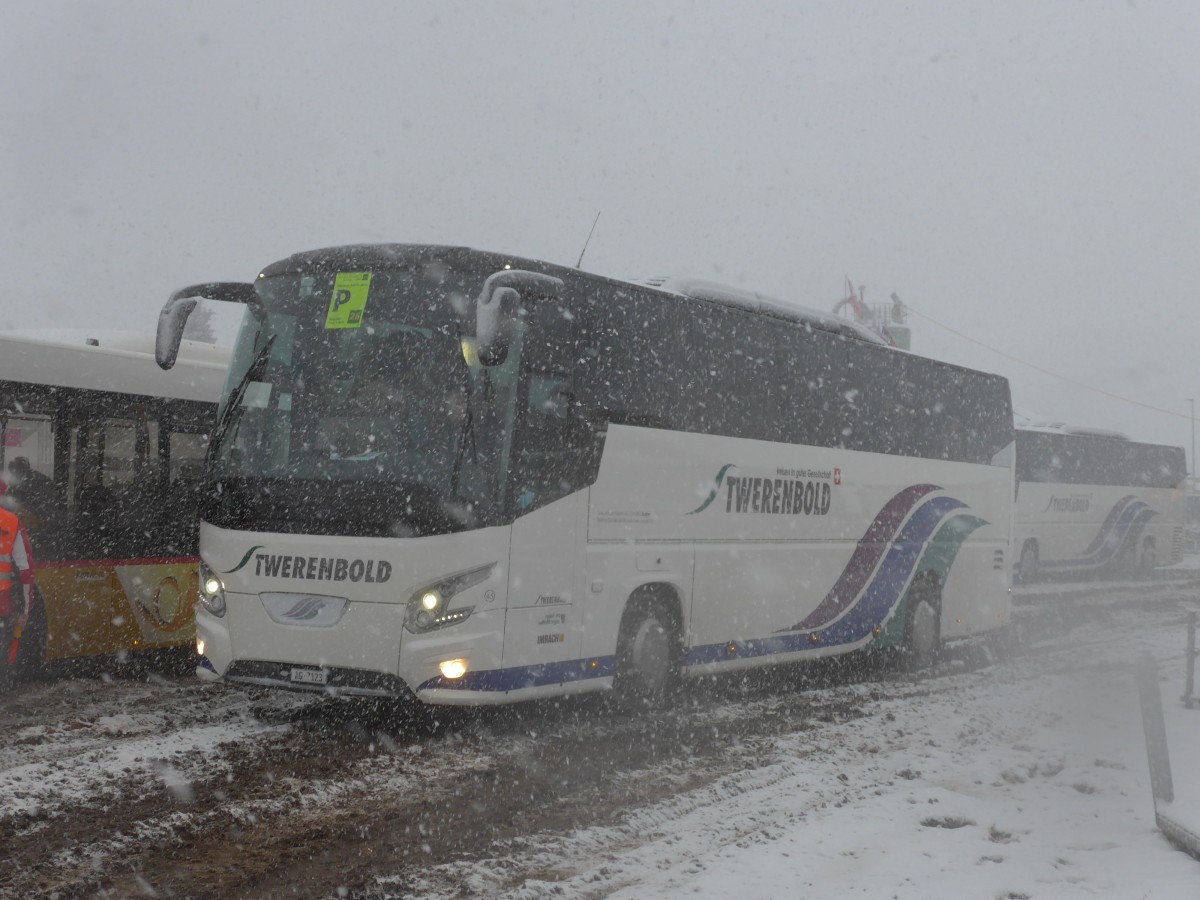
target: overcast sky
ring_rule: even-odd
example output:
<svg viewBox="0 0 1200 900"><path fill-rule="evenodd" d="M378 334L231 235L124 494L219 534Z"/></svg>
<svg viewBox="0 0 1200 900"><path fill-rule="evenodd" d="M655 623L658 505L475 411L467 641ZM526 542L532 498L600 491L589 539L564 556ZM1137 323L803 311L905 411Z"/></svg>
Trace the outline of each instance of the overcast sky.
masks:
<svg viewBox="0 0 1200 900"><path fill-rule="evenodd" d="M161 304L175 287L209 279L251 280L265 264L299 250L360 241L455 242L574 265L597 211L602 213L583 268L619 278L668 273L711 278L825 309L842 297L847 275L877 302L895 290L915 311L1006 354L1082 383L1175 413L1170 415L1112 400L1012 361L914 316L913 350L1010 376L1016 408L1191 448L1188 396L1200 399L1200 4L1193 0L934 2L701 3L697 2L263 3L66 2L10 0L0 6L0 261L18 286L0 306L0 328L76 325L152 330Z"/></svg>

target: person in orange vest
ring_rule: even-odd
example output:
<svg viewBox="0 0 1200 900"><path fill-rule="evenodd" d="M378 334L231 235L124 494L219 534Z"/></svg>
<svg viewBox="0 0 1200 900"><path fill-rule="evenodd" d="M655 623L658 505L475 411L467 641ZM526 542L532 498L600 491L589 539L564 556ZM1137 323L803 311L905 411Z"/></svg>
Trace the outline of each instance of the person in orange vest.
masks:
<svg viewBox="0 0 1200 900"><path fill-rule="evenodd" d="M0 694L10 688L13 681L18 645L15 638L28 617L33 588L33 556L28 537L17 515L0 505ZM7 484L0 478L0 498L7 494Z"/></svg>

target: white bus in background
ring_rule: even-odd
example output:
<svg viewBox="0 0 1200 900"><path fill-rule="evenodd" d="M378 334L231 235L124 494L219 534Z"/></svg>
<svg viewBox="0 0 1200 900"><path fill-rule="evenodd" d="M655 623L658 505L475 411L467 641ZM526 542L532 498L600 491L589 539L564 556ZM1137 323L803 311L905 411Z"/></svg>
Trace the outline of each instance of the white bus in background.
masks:
<svg viewBox="0 0 1200 900"><path fill-rule="evenodd" d="M160 317L159 363L169 366L189 308L198 296L248 304L211 449L202 509L199 644L208 673L238 682L362 694L414 696L431 704L486 704L609 688L636 698L658 698L680 678L885 646L900 647L924 661L945 641L1001 629L1010 622L1009 547L1013 486L1012 411L1005 379L896 351L852 324L742 291L686 280L633 285L546 263L455 247L382 245L335 248L298 254L267 267L252 284L216 283L176 291Z"/></svg>
<svg viewBox="0 0 1200 900"><path fill-rule="evenodd" d="M1014 522L1014 547L1018 555L1014 579L1028 583L1040 574L1072 577L1139 572L1179 562L1183 552L1185 521L1186 461L1184 448L1135 442L1118 433L1058 424L1020 427L1016 429L1017 489Z"/></svg>
<svg viewBox="0 0 1200 900"><path fill-rule="evenodd" d="M0 470L11 486L4 502L16 511L29 532L35 558L36 602L19 640L18 667L31 673L46 663L177 648L187 651L193 643L198 531L196 495L203 476L204 456L229 362L229 349L184 341L177 367L166 376L154 362L154 340L149 334L30 332L0 333ZM18 481L23 460L34 474Z"/></svg>

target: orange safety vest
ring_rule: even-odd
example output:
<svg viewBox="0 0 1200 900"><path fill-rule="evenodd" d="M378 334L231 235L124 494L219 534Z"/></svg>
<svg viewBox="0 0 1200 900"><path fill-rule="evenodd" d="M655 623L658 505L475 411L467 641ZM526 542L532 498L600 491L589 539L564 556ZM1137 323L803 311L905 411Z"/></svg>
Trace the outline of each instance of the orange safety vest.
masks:
<svg viewBox="0 0 1200 900"><path fill-rule="evenodd" d="M20 573L16 569L13 553L16 542L19 538L20 528L18 516L0 507L0 616L7 616L13 613L13 605L14 587L19 584Z"/></svg>

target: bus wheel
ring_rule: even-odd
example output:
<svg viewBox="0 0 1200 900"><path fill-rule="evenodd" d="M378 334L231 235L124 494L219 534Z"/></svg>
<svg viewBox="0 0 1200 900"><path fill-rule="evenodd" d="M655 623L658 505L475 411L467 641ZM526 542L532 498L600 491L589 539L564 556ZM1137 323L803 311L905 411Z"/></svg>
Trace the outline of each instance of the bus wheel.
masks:
<svg viewBox="0 0 1200 900"><path fill-rule="evenodd" d="M1142 576L1147 577L1151 576L1157 564L1156 548L1155 543L1153 538L1148 538L1144 543L1138 563L1138 567Z"/></svg>
<svg viewBox="0 0 1200 900"><path fill-rule="evenodd" d="M18 645L18 654L15 667L17 676L26 681L42 679L46 674L45 654L48 630L44 603L40 593L35 591L33 606Z"/></svg>
<svg viewBox="0 0 1200 900"><path fill-rule="evenodd" d="M907 615L904 648L904 656L908 668L915 670L925 668L935 663L941 651L940 617L940 588L936 576L928 573L915 579L908 592Z"/></svg>
<svg viewBox="0 0 1200 900"><path fill-rule="evenodd" d="M679 677L679 630L675 619L664 602L652 600L633 600L623 616L618 640L614 678L614 689L620 703L634 707L652 707L662 702L677 685Z"/></svg>
<svg viewBox="0 0 1200 900"><path fill-rule="evenodd" d="M1039 563L1038 545L1033 541L1027 541L1022 548L1016 574L1017 583L1027 584L1036 580Z"/></svg>

